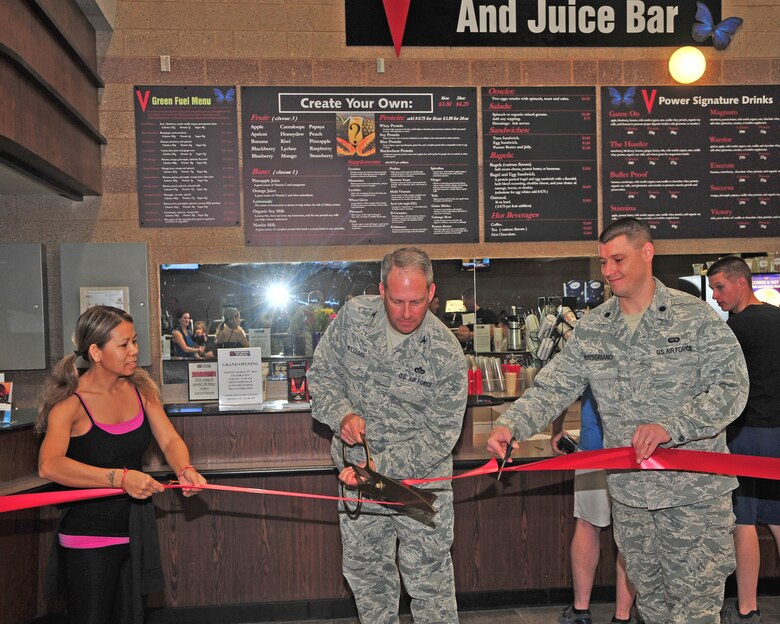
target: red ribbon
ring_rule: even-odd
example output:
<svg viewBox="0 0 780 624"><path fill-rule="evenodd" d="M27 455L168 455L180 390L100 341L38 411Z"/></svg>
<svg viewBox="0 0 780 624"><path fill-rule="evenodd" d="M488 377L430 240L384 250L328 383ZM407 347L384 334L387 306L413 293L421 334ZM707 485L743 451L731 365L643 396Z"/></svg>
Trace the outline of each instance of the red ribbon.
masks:
<svg viewBox="0 0 780 624"><path fill-rule="evenodd" d="M742 476L778 480L780 476L780 459L699 451L658 448L650 458L637 465L635 449L626 447L574 453L527 464L505 466L505 472L589 469L626 470L669 470ZM123 490L116 488L92 488L86 489L0 496L0 513L125 494ZM358 502L358 498L347 498L327 495L210 484L203 484L196 489L235 492L337 501ZM403 484L412 485L466 478L498 472L498 462L493 458L481 467L453 476L424 479L404 479ZM163 486L167 489L190 489L191 485L172 484ZM395 505L399 503L376 501L363 498L364 503Z"/></svg>
<svg viewBox="0 0 780 624"><path fill-rule="evenodd" d="M581 452L555 457L530 464L516 465L506 465L504 472L589 469L628 470L669 470L740 476L780 480L780 459L754 456L675 449L658 448L649 459L636 464L636 450L632 447L616 448ZM406 479L402 483L410 485L475 476L499 471L497 460L493 458L483 466L456 476L427 479Z"/></svg>
<svg viewBox="0 0 780 624"><path fill-rule="evenodd" d="M60 504L121 495L127 493L119 488L92 488L84 489L0 496L0 513ZM400 503L316 494L222 485L206 484L197 486L177 484L165 484L165 489L189 489L225 491L246 493L339 501L371 503L389 505L400 505Z"/></svg>

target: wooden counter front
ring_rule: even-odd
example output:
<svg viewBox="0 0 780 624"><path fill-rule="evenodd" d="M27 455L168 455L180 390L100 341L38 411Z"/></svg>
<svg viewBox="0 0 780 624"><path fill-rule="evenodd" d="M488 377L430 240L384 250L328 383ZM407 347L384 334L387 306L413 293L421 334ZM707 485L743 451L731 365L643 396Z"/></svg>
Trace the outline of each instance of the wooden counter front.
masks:
<svg viewBox="0 0 780 624"><path fill-rule="evenodd" d="M336 502L206 491L202 496L186 499L175 493L157 498L160 534L167 582L164 605L178 607L222 604L349 600L350 594L341 572L341 548ZM546 595L550 588L569 588L568 546L573 529L571 473L507 473L500 483L487 476L454 481L456 530L453 552L457 590L461 598L474 603L482 593ZM266 489L338 495L338 485L330 457L330 431L312 419L309 411L276 413L251 413L208 416L170 416L191 449L193 464L216 483ZM463 471L487 461L483 445L475 445L475 410L479 421L489 420L490 407L467 409L463 434L456 447L456 471ZM597 585L613 583L615 551L609 535L604 535L604 565L600 567ZM158 449L148 455L150 469L163 469L163 459Z"/></svg>

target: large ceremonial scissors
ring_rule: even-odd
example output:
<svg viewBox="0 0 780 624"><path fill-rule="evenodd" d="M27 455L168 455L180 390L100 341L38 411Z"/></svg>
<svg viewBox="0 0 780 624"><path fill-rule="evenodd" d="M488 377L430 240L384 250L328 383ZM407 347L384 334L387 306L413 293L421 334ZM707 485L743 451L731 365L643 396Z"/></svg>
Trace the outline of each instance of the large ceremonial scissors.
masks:
<svg viewBox="0 0 780 624"><path fill-rule="evenodd" d="M513 446L516 441L516 437L512 437L507 445L505 454L500 465L497 477L497 480L500 480L501 476L507 463L510 458L513 451Z"/></svg>
<svg viewBox="0 0 780 624"><path fill-rule="evenodd" d="M358 498L385 502L396 503L402 506L415 508L432 514L436 512L433 506L437 496L432 492L415 487L406 485L399 481L381 474L371 468L371 458L369 446L365 436L363 436L363 446L366 457L366 467L359 466L350 462L346 458L346 443L342 447L342 456L345 467L351 467L354 471L357 478L357 484ZM349 517L353 518L359 515L363 501L356 504L355 509L351 509L344 503L345 510Z"/></svg>

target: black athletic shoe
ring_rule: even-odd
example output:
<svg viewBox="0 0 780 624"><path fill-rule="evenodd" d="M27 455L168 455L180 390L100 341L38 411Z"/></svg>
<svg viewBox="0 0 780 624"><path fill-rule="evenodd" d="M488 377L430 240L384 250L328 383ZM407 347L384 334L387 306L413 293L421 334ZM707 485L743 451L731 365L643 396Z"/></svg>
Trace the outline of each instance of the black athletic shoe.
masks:
<svg viewBox="0 0 780 624"><path fill-rule="evenodd" d="M586 610L582 612L574 612L573 602L560 613L559 624L592 624L592 619L590 611Z"/></svg>

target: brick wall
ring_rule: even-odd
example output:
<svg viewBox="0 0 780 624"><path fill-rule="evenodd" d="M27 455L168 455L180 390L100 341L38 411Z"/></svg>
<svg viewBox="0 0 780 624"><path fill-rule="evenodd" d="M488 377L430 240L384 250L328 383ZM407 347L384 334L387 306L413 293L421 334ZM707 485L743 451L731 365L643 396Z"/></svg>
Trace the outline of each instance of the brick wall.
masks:
<svg viewBox="0 0 780 624"><path fill-rule="evenodd" d="M666 68L670 48L404 48L397 59L391 47L345 47L343 0L118 0L115 31L97 33L100 74L106 84L100 95L100 130L109 140L103 151L103 196L72 202L59 197L0 196L3 226L0 230L0 242L42 242L46 245L51 353L53 360L61 356L59 244L63 242L146 242L149 248L152 318L157 318L158 264L162 262L253 262L303 260L378 259L387 249L383 246L262 248L245 246L242 227L204 230L200 228L142 229L138 226L132 86L136 84L196 84L380 86L590 85L672 84ZM777 84L780 80L780 3L768 0L723 0L723 16L738 15L746 20L727 52L705 49L709 67L700 84ZM535 257L593 255L593 243L539 244L480 244L452 246L442 245L430 248L433 257ZM719 253L731 251L780 251L780 239L667 241L658 244L659 253ZM42 373L15 374L12 378L32 383L20 385L19 401L32 400ZM159 55L171 56L171 72L161 73ZM376 73L376 58L385 58L385 74ZM160 343L153 324L152 345Z"/></svg>

